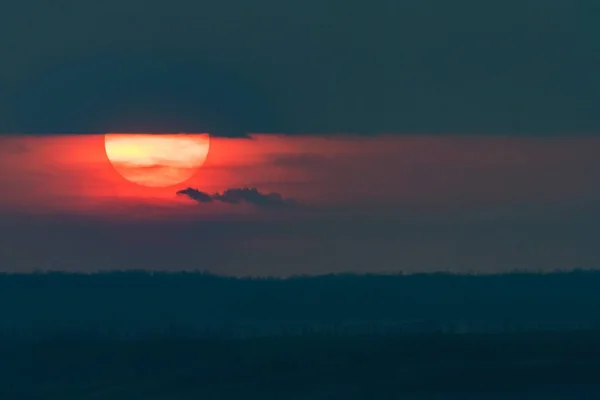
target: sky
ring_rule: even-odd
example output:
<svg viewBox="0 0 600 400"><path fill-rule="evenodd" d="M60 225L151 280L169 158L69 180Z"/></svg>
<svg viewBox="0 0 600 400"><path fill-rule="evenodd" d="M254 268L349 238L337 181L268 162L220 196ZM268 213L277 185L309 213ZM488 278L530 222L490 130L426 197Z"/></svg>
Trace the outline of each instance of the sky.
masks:
<svg viewBox="0 0 600 400"><path fill-rule="evenodd" d="M543 271L595 267L600 257L595 241L599 230L600 138L585 136L577 138L537 138L401 135L362 137L353 135L319 136L262 135L248 139L212 137L206 159L187 181L168 187L146 187L125 179L107 158L104 135L14 135L0 137L0 221L1 250L0 264L5 271L64 270L86 272L117 269L204 270L230 275L272 275L281 276L343 272L423 272L442 271L488 273L522 269ZM255 197L235 191L243 188L256 189ZM274 200L265 201L272 192L277 194ZM238 197L223 195L229 190Z"/></svg>
<svg viewBox="0 0 600 400"><path fill-rule="evenodd" d="M0 4L0 59L0 271L70 270L87 272L118 269L206 270L229 275L288 275L339 272L414 272L447 271L485 273L520 269L545 270L597 267L600 256L593 239L600 229L599 207L600 89L598 45L600 8L593 0L506 0L501 2L422 0L379 0L366 3L352 0L310 0L293 4L271 0L206 2L186 0L29 1ZM192 142L147 146L157 154L135 158L135 166L127 164L133 150L107 151L105 133L155 134L191 133ZM125 178L139 177L147 184L160 183L156 176L182 181L167 187L144 187Z"/></svg>

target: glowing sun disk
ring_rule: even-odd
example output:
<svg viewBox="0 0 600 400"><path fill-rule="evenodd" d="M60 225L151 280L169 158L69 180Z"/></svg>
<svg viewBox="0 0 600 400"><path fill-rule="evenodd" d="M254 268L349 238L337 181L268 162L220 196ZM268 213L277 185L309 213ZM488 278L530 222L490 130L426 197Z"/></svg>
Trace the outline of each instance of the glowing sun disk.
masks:
<svg viewBox="0 0 600 400"><path fill-rule="evenodd" d="M167 134L163 135L127 134L105 134L105 148L107 156L114 167L125 179L144 186L159 187L176 185L190 178L204 162L208 154L209 148L209 134Z"/></svg>

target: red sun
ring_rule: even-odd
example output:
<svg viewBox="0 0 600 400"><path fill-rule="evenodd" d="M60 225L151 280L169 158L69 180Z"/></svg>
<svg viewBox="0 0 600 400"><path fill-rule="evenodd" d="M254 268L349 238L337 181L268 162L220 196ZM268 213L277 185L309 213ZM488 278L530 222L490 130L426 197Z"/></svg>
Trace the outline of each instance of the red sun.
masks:
<svg viewBox="0 0 600 400"><path fill-rule="evenodd" d="M208 154L210 141L208 134L105 134L105 149L108 158L118 173L126 179L137 184L150 187L164 187L177 185L191 178L203 164Z"/></svg>

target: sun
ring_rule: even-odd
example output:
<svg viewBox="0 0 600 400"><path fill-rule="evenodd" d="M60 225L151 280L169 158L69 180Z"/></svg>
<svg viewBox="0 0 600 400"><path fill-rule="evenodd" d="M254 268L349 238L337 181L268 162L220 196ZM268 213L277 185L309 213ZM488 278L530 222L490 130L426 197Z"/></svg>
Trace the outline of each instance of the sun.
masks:
<svg viewBox="0 0 600 400"><path fill-rule="evenodd" d="M206 159L209 150L210 140L208 134L125 134L111 133L105 135L105 149L108 158L118 173L126 179L139 185L151 187L165 187L177 185L191 178L202 165Z"/></svg>

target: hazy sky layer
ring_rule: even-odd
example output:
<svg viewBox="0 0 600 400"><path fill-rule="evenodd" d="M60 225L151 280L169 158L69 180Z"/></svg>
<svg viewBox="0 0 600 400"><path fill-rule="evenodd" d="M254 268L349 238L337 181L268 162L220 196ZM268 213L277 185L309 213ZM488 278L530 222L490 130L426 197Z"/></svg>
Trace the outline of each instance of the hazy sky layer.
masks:
<svg viewBox="0 0 600 400"><path fill-rule="evenodd" d="M58 1L4 1L0 7L0 109L0 132L5 133L201 132L235 137L249 132L292 133L488 133L528 135L543 134L598 133L600 126L600 79L597 72L600 61L600 7L596 0L513 0L491 1L469 0L310 0L298 2L229 0L214 2L187 0L148 0Z"/></svg>
<svg viewBox="0 0 600 400"><path fill-rule="evenodd" d="M368 139L342 135L328 137L272 135L256 135L252 140L213 138L207 161L192 179L172 188L146 188L122 179L106 158L103 136L76 135L0 136L0 231L0 269L26 271L49 268L88 271L123 268L184 269L208 269L214 272L240 275L321 273L349 271L373 272L442 270L487 272L523 269L595 268L600 258L594 239L600 233L598 180L600 140L593 137L522 138L463 136L382 136ZM209 194L242 187L256 188L262 193L275 192L298 203L286 208L222 202L201 203L175 192L190 187Z"/></svg>

